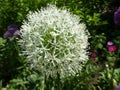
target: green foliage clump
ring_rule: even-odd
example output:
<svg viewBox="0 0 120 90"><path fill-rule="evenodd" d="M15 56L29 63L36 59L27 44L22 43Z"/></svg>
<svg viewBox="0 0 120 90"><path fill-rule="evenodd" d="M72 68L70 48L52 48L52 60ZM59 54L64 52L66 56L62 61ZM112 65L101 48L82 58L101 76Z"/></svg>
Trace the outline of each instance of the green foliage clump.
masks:
<svg viewBox="0 0 120 90"><path fill-rule="evenodd" d="M119 76L120 72L119 67L120 69L120 41L119 43L120 37L119 35L120 31L120 27L119 25L115 25L113 20L114 16L114 11L118 8L120 4L120 0L11 0L0 0L0 7L1 5L0 12L0 60L0 88L5 87L9 90L40 90L38 89L45 90L106 90L110 89L114 90L116 86L120 83L120 78ZM34 71L32 72L28 70L24 57L20 57L19 54L19 47L16 42L16 39L12 40L13 41L3 39L2 37L6 30L6 27L11 24L16 24L20 27L24 19L25 20L26 20L26 16L29 11L36 11L36 10L46 6L48 3L52 3L58 5L56 6L60 8L64 6L72 12L80 17L81 19L80 21L85 23L91 35L91 38L89 39L90 45L90 51L93 55L90 54L90 59L81 72L74 77L69 77L64 80L64 82L59 78L49 78L48 80L42 81L43 79L38 72ZM115 52L109 52L107 43L108 41L112 41L117 48Z"/></svg>

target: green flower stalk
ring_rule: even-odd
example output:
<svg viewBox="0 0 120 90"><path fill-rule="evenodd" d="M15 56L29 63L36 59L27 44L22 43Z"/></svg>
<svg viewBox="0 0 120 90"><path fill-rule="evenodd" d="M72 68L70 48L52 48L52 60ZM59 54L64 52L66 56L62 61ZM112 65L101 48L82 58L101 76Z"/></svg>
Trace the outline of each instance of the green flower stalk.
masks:
<svg viewBox="0 0 120 90"><path fill-rule="evenodd" d="M80 23L80 17L72 14L67 10L65 8L59 9L54 5L49 5L45 8L42 8L42 9L35 12L30 12L27 17L28 20L24 21L20 31L21 31L21 38L23 38L19 40L19 44L21 48L22 52L20 53L25 56L26 56L27 61L31 70L37 70L44 75L48 77L51 76L51 77L55 77L59 74L61 78L62 78L77 74L82 68L85 63L87 62L88 58L88 53L87 51L89 43L88 42L89 34L84 23Z"/></svg>

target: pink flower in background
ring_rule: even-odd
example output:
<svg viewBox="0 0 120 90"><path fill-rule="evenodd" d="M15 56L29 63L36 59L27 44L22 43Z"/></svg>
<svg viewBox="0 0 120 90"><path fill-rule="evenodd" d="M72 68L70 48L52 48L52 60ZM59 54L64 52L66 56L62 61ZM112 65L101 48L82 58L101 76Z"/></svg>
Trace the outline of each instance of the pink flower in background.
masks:
<svg viewBox="0 0 120 90"><path fill-rule="evenodd" d="M109 41L107 43L108 47L109 46L113 45L113 42Z"/></svg>
<svg viewBox="0 0 120 90"><path fill-rule="evenodd" d="M112 46L108 46L108 51L111 52L115 52L117 49L118 48L114 45L110 45Z"/></svg>
<svg viewBox="0 0 120 90"><path fill-rule="evenodd" d="M114 44L113 46L113 42L109 41L107 43L109 53L110 52L114 52L118 49L117 48Z"/></svg>
<svg viewBox="0 0 120 90"><path fill-rule="evenodd" d="M93 51L91 51L90 54L92 57L96 57L97 56L97 52Z"/></svg>
<svg viewBox="0 0 120 90"><path fill-rule="evenodd" d="M90 54L90 59L94 61L95 61L97 56L97 52L93 51L91 51Z"/></svg>

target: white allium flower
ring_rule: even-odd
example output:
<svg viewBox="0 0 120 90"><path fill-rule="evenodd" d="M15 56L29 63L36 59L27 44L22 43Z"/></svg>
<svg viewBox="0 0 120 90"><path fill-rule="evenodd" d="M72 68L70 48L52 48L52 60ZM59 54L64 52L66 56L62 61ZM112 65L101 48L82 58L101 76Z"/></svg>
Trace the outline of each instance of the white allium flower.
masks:
<svg viewBox="0 0 120 90"><path fill-rule="evenodd" d="M81 23L80 24L80 20L78 16L72 14L64 8L63 9L59 9L54 5L49 5L45 8L42 8L39 12L39 10L35 12L30 12L27 17L28 21L24 21L23 25L21 27L21 34L22 32L21 38L23 38L19 40L19 45L21 46L22 50L22 55L26 56L27 60L28 64L29 62L29 67L32 71L32 69L37 70L43 74L44 75L48 76L55 77L59 74L61 78L68 77L66 76L74 75L80 71L85 63L87 62L88 57L87 53L88 41L88 36L89 38L88 32L86 29L86 28L85 24Z"/></svg>

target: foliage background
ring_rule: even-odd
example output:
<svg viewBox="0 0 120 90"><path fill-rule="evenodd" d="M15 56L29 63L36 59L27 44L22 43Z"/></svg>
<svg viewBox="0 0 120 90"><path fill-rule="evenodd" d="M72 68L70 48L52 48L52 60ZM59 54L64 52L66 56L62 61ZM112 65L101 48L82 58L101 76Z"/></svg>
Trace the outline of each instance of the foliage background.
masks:
<svg viewBox="0 0 120 90"><path fill-rule="evenodd" d="M58 90L57 88L62 87L59 89L64 90L64 89L69 90L79 90L77 89L84 90L96 90L110 90L107 88L113 88L114 90L115 85L119 84L120 83L120 79L119 75L120 71L119 69L120 59L120 49L119 51L120 45L120 41L119 43L120 38L119 33L120 35L120 26L114 24L114 13L116 9L120 6L120 1L118 0L11 0L0 0L0 7L1 5L0 12L0 78L2 86L4 87L8 86L9 90L13 89L14 88L16 90L25 90L29 88L34 88L31 90L36 90L41 87L43 87L43 83L39 84L38 84L41 80L42 79L38 77L38 73L34 72L29 72L24 61L24 58L19 56L19 47L16 42L16 39L12 41L7 40L3 38L3 34L6 32L7 28L8 25L12 24L16 24L20 29L20 27L22 23L26 18L27 13L30 11L34 11L41 8L41 7L45 7L48 3L55 3L59 8L64 6L69 10L75 14L79 15L81 17L81 21L85 23L91 35L91 37L89 41L90 43L90 51L96 51L97 53L97 59L95 62L91 61L89 61L83 70L83 72L80 72L80 76L66 79L66 81L64 82L60 81L59 78L54 80L52 83L53 79L46 80L46 87L44 86L47 90L47 85L50 89L55 88L53 89ZM117 52L116 52L112 54L108 52L107 47L107 43L108 41L112 41L117 47ZM30 79L31 75L33 75L34 79L32 80ZM108 66L110 67L106 67L106 64L110 65ZM54 83L59 82L57 85ZM10 84L8 84L9 82L10 80ZM24 77L26 78L21 78ZM86 77L85 79L83 78ZM20 88L22 85L21 89ZM66 87L69 86L71 87Z"/></svg>

